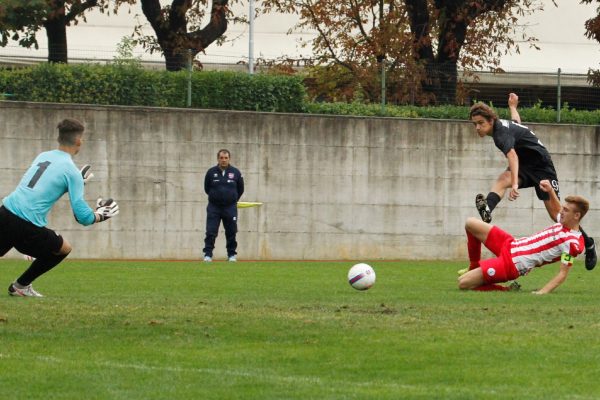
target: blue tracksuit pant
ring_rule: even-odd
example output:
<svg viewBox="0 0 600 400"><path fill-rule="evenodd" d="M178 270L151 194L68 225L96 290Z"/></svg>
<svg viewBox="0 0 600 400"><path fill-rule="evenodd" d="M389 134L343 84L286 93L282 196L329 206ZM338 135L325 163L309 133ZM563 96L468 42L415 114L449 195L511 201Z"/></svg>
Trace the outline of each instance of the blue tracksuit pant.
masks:
<svg viewBox="0 0 600 400"><path fill-rule="evenodd" d="M216 205L209 203L207 207L206 233L205 240L205 246L203 250L205 255L212 257L214 248L215 240L217 236L220 223L222 220L225 231L227 254L230 257L236 255L237 244L236 240L237 228L237 205L235 202L233 205L223 206Z"/></svg>

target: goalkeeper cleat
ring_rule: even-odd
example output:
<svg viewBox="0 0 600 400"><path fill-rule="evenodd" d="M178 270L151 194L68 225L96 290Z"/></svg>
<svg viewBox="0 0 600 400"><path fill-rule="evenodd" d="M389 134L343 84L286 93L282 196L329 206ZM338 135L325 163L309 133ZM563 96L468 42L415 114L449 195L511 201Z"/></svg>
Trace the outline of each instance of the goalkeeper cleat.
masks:
<svg viewBox="0 0 600 400"><path fill-rule="evenodd" d="M22 286L16 283L13 283L9 286L8 291L9 295L13 296L22 297L44 297L43 295L33 289L31 284L26 286Z"/></svg>
<svg viewBox="0 0 600 400"><path fill-rule="evenodd" d="M457 271L458 275L461 276L468 272L469 270L468 266L467 268L464 268Z"/></svg>
<svg viewBox="0 0 600 400"><path fill-rule="evenodd" d="M476 203L476 207L480 215L482 220L487 223L490 223L492 220L491 209L490 211L489 207L487 203L487 200L483 194L477 194L475 202Z"/></svg>
<svg viewBox="0 0 600 400"><path fill-rule="evenodd" d="M595 268L597 261L597 255L596 253L594 239L590 237L588 241L592 243L588 247L586 244L585 259L585 267L587 270L591 270Z"/></svg>
<svg viewBox="0 0 600 400"><path fill-rule="evenodd" d="M205 255L203 261L206 262L212 262L212 258L211 256Z"/></svg>
<svg viewBox="0 0 600 400"><path fill-rule="evenodd" d="M234 254L233 256L229 256L228 259L229 262L237 262L237 260Z"/></svg>

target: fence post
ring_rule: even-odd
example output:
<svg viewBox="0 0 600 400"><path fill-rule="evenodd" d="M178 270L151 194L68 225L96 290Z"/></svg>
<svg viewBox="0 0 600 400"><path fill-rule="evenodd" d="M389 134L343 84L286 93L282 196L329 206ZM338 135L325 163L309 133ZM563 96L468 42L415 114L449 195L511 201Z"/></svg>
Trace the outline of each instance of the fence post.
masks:
<svg viewBox="0 0 600 400"><path fill-rule="evenodd" d="M249 39L248 72L250 74L254 74L254 27L255 7L254 0L249 0Z"/></svg>
<svg viewBox="0 0 600 400"><path fill-rule="evenodd" d="M187 94L186 105L188 108L191 107L192 89L192 78L193 62L192 58L193 58L191 49L188 49L188 69L187 90Z"/></svg>
<svg viewBox="0 0 600 400"><path fill-rule="evenodd" d="M557 79L557 123L560 123L561 117L561 68L558 68Z"/></svg>
<svg viewBox="0 0 600 400"><path fill-rule="evenodd" d="M384 57L381 61L381 112L383 116L385 114L386 94L386 60Z"/></svg>

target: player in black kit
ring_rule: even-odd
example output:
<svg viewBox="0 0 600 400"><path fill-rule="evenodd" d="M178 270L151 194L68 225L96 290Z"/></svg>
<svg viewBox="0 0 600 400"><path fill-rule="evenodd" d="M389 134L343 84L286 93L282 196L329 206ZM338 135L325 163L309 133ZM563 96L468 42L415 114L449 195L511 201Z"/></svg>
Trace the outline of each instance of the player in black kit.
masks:
<svg viewBox="0 0 600 400"><path fill-rule="evenodd" d="M476 206L482 220L489 223L492 219L492 212L501 200L507 189L511 189L508 195L509 200L516 200L519 196L519 188L525 188L534 187L538 198L543 201L551 219L555 221L560 210L560 203L553 202L549 194L539 189L539 183L543 180L549 180L556 194L560 199L559 185L556 171L549 153L537 136L528 128L522 124L517 110L518 96L510 92L508 102L512 121L499 119L494 111L488 106L482 103L476 103L471 107L469 117L480 137L491 136L497 148L502 151L508 161L508 168L500 174L487 196L479 193L476 197ZM581 229L584 238L586 249L585 267L589 270L594 268L597 261L594 240Z"/></svg>

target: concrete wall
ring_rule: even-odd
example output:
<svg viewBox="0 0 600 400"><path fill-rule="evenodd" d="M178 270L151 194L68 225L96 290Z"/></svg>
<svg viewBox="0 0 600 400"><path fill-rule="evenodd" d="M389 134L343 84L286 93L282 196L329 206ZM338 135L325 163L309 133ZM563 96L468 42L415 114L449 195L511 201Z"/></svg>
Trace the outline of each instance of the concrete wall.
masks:
<svg viewBox="0 0 600 400"><path fill-rule="evenodd" d="M66 116L81 119L87 127L84 148L75 158L77 165L92 164L95 177L86 187L86 197L91 205L98 195L117 199L122 213L111 221L87 228L75 223L66 196L58 202L51 214L49 226L64 235L74 246L73 258L199 259L202 255L206 200L202 182L207 169L216 163L217 150L226 146L232 153L232 163L243 171L247 188L242 200L265 202L261 208L242 209L239 213L239 259L453 259L466 257L463 225L466 217L475 216L474 197L477 192L487 193L498 174L505 168L507 163L490 138L478 139L470 123L461 121L323 116L199 110L89 106L10 102L0 102L0 197L11 192L37 153L56 147L56 124ZM592 235L600 236L599 196L600 130L597 126L531 125L552 153L559 174L562 195L576 193L588 197L593 204L584 225ZM532 189L525 189L517 202L503 201L494 214L494 221L515 235L526 235L550 223L542 202L537 200ZM226 256L222 230L214 254L218 259Z"/></svg>

